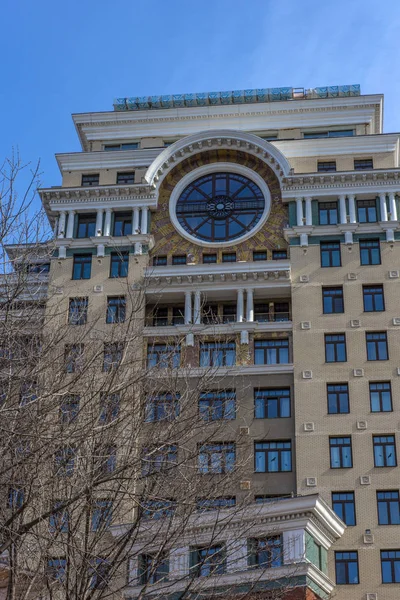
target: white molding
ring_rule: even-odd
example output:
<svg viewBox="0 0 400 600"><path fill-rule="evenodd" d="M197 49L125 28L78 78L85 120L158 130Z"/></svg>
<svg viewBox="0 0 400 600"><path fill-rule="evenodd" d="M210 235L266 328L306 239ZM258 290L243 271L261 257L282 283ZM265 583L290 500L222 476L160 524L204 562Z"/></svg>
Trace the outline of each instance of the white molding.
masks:
<svg viewBox="0 0 400 600"><path fill-rule="evenodd" d="M227 335L231 333L242 332L258 332L262 333L283 332L287 332L292 331L292 321L278 322L269 322L265 323L254 321L252 322L234 322L223 324L180 325L156 327L158 326L145 326L142 334L146 337L159 338L167 336L170 337L188 335ZM165 294L162 294L163 300L165 300Z"/></svg>
<svg viewBox="0 0 400 600"><path fill-rule="evenodd" d="M249 274L258 273L261 278L266 271L272 275L276 273L276 279L283 276L289 280L287 273L290 273L290 261L286 260L274 261L272 260L268 261L242 261L234 263L225 263L182 265L173 265L148 267L144 276L153 278L162 277L175 277L202 276L206 277L209 275L216 276L222 274L229 275L233 273L240 274ZM251 287L251 279L249 279L246 285Z"/></svg>
<svg viewBox="0 0 400 600"><path fill-rule="evenodd" d="M238 365L230 367L181 367L176 370L176 378L203 377L209 375L217 378L230 376L230 377L254 375L293 374L294 370L294 366L292 362L285 364L280 364L270 365L266 364L260 365ZM159 370L154 372L150 369L146 375L150 378L159 378L161 379L166 376Z"/></svg>
<svg viewBox="0 0 400 600"><path fill-rule="evenodd" d="M96 169L110 169L147 168L164 149L162 146L157 148L141 149L114 151L100 151L67 153L57 153L55 156L61 173L69 171L80 171Z"/></svg>

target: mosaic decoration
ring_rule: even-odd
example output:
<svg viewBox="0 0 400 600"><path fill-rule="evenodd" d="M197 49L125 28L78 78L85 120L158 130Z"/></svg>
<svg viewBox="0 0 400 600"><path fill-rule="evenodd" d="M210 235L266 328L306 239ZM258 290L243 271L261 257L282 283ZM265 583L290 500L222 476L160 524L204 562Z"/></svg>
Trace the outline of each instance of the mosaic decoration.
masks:
<svg viewBox="0 0 400 600"><path fill-rule="evenodd" d="M309 89L288 87L255 89L230 91L185 94L121 98L114 99L114 111L146 110L190 107L197 106L240 104L281 101L299 99L331 98L361 95L359 84L351 85L318 87Z"/></svg>

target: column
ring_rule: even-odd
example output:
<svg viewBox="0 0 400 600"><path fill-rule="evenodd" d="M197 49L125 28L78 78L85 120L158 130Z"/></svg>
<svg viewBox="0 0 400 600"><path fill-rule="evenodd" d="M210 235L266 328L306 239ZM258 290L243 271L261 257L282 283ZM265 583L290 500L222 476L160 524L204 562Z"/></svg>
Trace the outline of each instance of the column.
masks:
<svg viewBox="0 0 400 600"><path fill-rule="evenodd" d="M243 322L244 302L244 298L243 291L242 289L238 289L237 294L237 313L236 318L237 322Z"/></svg>
<svg viewBox="0 0 400 600"><path fill-rule="evenodd" d="M201 322L201 294L200 290L196 290L195 292L194 303L194 323L196 324L200 324Z"/></svg>
<svg viewBox="0 0 400 600"><path fill-rule="evenodd" d="M66 236L67 238L71 238L73 237L74 225L74 218L75 212L74 210L70 210L69 212L68 210L68 221L67 225Z"/></svg>
<svg viewBox="0 0 400 600"><path fill-rule="evenodd" d="M340 195L339 197L340 211L340 223L342 224L346 224L347 222L346 200L346 199L345 195Z"/></svg>
<svg viewBox="0 0 400 600"><path fill-rule="evenodd" d="M107 237L111 235L111 219L112 211L109 207L108 209L106 209L105 221L104 230L104 236L108 236Z"/></svg>
<svg viewBox="0 0 400 600"><path fill-rule="evenodd" d="M308 197L305 199L306 205L306 224L307 226L311 226L312 224L312 198Z"/></svg>
<svg viewBox="0 0 400 600"><path fill-rule="evenodd" d="M138 208L134 208L132 212L132 234L137 234L139 230L139 210Z"/></svg>
<svg viewBox="0 0 400 600"><path fill-rule="evenodd" d="M103 209L97 209L96 224L96 236L102 236L103 224Z"/></svg>
<svg viewBox="0 0 400 600"><path fill-rule="evenodd" d="M192 321L192 292L190 291L186 291L185 294L185 309L184 318L185 324L190 324Z"/></svg>
<svg viewBox="0 0 400 600"><path fill-rule="evenodd" d="M303 213L302 198L296 198L296 202L297 220L297 226L302 226L303 224Z"/></svg>
<svg viewBox="0 0 400 600"><path fill-rule="evenodd" d="M381 221L384 222L388 221L387 207L386 200L386 194L381 192L379 196L380 200L380 205Z"/></svg>
<svg viewBox="0 0 400 600"><path fill-rule="evenodd" d="M395 197L395 193L391 192L389 194L389 203L391 216L390 220L393 221L397 221L397 210Z"/></svg>
<svg viewBox="0 0 400 600"><path fill-rule="evenodd" d="M141 213L142 211L141 228L141 232L142 234L146 234L148 233L147 228L148 230L148 209L147 207L143 207Z"/></svg>
<svg viewBox="0 0 400 600"><path fill-rule="evenodd" d="M350 195L348 196L349 204L349 211L350 223L356 223L356 219L355 202L355 197L354 195Z"/></svg>
<svg viewBox="0 0 400 600"><path fill-rule="evenodd" d="M254 304L253 293L253 289L249 288L246 292L247 292L247 308L246 317L247 321L252 322L254 321Z"/></svg>
<svg viewBox="0 0 400 600"><path fill-rule="evenodd" d="M58 237L60 238L64 238L65 236L66 213L65 211L60 211L58 227Z"/></svg>
<svg viewBox="0 0 400 600"><path fill-rule="evenodd" d="M53 231L55 237L56 237L58 233L58 228L59 218L57 215L54 220L54 224Z"/></svg>

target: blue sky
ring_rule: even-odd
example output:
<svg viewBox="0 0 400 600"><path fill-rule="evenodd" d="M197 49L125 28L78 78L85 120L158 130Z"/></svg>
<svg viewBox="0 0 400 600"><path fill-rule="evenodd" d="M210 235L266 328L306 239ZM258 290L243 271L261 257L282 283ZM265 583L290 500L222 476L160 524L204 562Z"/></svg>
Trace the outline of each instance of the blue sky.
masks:
<svg viewBox="0 0 400 600"><path fill-rule="evenodd" d="M42 186L58 185L61 180L53 153L80 150L70 115L75 112L112 110L113 97L285 86L300 87L360 83L362 93L385 93L385 131L400 131L400 0L335 0L330 2L318 0L212 0L197 2L186 0L127 0L120 2L86 0L62 2L46 0L2 0L3 27L0 43L2 56L0 98L0 159L10 155L12 147L18 147L25 162L41 159Z"/></svg>

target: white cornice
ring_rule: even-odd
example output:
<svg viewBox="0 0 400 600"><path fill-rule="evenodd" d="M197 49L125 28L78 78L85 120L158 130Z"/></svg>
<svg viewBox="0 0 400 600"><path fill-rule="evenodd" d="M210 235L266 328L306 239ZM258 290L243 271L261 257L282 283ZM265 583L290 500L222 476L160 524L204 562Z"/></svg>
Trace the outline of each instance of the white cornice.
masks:
<svg viewBox="0 0 400 600"><path fill-rule="evenodd" d="M103 151L89 152L67 153L60 153L55 155L61 173L69 171L77 171L97 169L115 169L148 167L154 160L165 148L152 148L150 149L143 149L119 151L113 152Z"/></svg>
<svg viewBox="0 0 400 600"><path fill-rule="evenodd" d="M192 283L195 281L202 282L206 279L213 283L217 278L221 280L229 279L236 282L236 278L248 282L248 287L251 287L252 280L263 279L270 279L274 280L283 279L290 281L290 262L285 260L279 261L264 261L250 262L244 261L233 263L201 264L174 265L162 267L160 266L149 267L146 271L145 275L149 282L154 282L158 285L159 282L169 283L168 278L175 283Z"/></svg>
<svg viewBox="0 0 400 600"><path fill-rule="evenodd" d="M152 338L165 336L172 337L177 335L182 336L191 333L195 335L228 335L234 333L239 333L242 331L266 333L291 331L293 326L291 321L262 322L252 321L245 321L243 322L235 322L223 324L197 325L183 325L159 327L146 326L143 333L144 337L152 337ZM165 301L165 296L162 297Z"/></svg>

